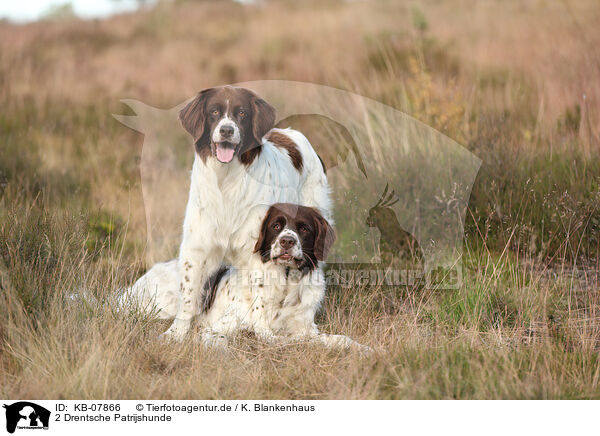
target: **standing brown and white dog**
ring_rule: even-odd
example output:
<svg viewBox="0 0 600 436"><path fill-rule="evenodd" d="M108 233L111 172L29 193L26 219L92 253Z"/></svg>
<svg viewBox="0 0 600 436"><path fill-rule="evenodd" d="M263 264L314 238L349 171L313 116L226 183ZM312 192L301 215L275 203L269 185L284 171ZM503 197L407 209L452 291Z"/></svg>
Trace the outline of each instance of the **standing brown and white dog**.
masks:
<svg viewBox="0 0 600 436"><path fill-rule="evenodd" d="M275 109L248 89L227 86L203 90L180 111L180 122L193 138L195 151L190 190L183 227L183 236L178 259L181 299L174 322L164 335L167 339L182 340L188 331L192 319L205 295L203 284L223 263L235 267L244 264L256 244L262 218L270 205L280 202L299 204L316 208L328 221L332 221L328 182L322 164L309 142L301 133L290 129L274 129Z"/></svg>

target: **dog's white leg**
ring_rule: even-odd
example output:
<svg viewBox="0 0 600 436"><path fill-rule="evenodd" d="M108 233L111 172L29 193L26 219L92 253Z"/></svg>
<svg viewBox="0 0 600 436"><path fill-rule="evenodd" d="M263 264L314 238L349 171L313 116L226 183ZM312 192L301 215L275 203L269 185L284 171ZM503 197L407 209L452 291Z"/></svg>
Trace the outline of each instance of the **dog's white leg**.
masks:
<svg viewBox="0 0 600 436"><path fill-rule="evenodd" d="M266 342L275 344L310 343L314 343L322 345L330 349L347 350L354 350L363 355L370 355L373 351L370 347L363 345L344 335L334 335L318 333L316 334L284 336L276 335L269 331L254 331L260 339Z"/></svg>
<svg viewBox="0 0 600 436"><path fill-rule="evenodd" d="M351 349L359 351L362 354L369 354L373 351L370 347L363 345L344 335L336 335L320 333L315 323L311 321L303 320L304 321L297 324L294 329L294 333L288 337L288 342L297 342L307 341L311 343L321 344L330 349L338 349L347 350Z"/></svg>
<svg viewBox="0 0 600 436"><path fill-rule="evenodd" d="M189 330L193 318L198 312L202 301L205 295L204 288L204 284L208 279L211 273L217 270L222 263L224 250L216 248L213 248L210 253L204 250L191 250L182 246L179 262L179 268L181 280L181 297L179 309L171 327L161 336L168 340L182 341Z"/></svg>
<svg viewBox="0 0 600 436"><path fill-rule="evenodd" d="M363 345L344 335L335 335L320 333L317 335L312 337L312 342L317 342L331 349L340 349L347 350L351 349L359 351L362 354L369 354L373 351L370 347Z"/></svg>
<svg viewBox="0 0 600 436"><path fill-rule="evenodd" d="M210 275L220 267L227 243L226 237L221 241L215 240L214 235L209 235L215 228L212 218L207 211L199 202L200 194L193 176L183 229L183 236L178 261L181 296L180 304L174 321L171 326L161 337L168 340L182 341L189 330L193 318L198 312L204 296L204 284ZM207 240L212 240L212 244L207 244Z"/></svg>

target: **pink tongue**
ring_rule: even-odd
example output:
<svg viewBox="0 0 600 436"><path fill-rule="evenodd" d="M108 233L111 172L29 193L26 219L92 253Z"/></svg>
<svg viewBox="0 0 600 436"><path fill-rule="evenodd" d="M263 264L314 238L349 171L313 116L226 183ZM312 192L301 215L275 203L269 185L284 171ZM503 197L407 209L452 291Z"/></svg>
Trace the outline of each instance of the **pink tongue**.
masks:
<svg viewBox="0 0 600 436"><path fill-rule="evenodd" d="M217 158L220 162L225 163L227 163L231 161L233 157L234 153L235 150L232 148L224 147L218 144L217 144L216 148L216 152Z"/></svg>

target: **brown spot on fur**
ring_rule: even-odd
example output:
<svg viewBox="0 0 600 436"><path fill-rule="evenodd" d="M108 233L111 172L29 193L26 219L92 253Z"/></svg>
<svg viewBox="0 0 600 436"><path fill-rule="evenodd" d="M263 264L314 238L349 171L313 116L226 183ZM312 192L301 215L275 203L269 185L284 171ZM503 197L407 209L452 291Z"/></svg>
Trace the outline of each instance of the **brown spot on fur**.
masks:
<svg viewBox="0 0 600 436"><path fill-rule="evenodd" d="M262 151L262 147L254 147L242 153L241 153L239 158L241 163L247 166L251 164L261 152Z"/></svg>
<svg viewBox="0 0 600 436"><path fill-rule="evenodd" d="M302 132L307 138L311 144L315 145L315 149L322 159L325 167L331 169L346 161L353 156L359 169L364 176L368 178L362 156L359 151L359 147L349 130L341 124L325 116L312 113L314 114L295 114L279 121L275 127L280 128L291 128ZM320 144L327 144L327 147L317 146Z"/></svg>
<svg viewBox="0 0 600 436"><path fill-rule="evenodd" d="M189 277L186 275L184 278L185 281L188 282L190 281Z"/></svg>
<svg viewBox="0 0 600 436"><path fill-rule="evenodd" d="M196 151L198 155L202 160L205 164L207 159L207 158L211 156L212 155L212 151L210 147L211 146L205 147L201 147L198 145L196 145Z"/></svg>
<svg viewBox="0 0 600 436"><path fill-rule="evenodd" d="M286 135L276 131L272 131L267 135L267 139L271 142L277 147L283 149L287 151L292 163L296 170L301 171L303 167L303 161L302 156L298 147L296 143L290 138Z"/></svg>

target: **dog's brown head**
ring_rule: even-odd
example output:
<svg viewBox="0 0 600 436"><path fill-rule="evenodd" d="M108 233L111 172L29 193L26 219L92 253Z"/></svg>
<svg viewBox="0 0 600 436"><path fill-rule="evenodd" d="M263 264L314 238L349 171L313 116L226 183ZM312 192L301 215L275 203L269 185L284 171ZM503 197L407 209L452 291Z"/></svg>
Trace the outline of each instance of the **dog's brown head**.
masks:
<svg viewBox="0 0 600 436"><path fill-rule="evenodd" d="M222 163L227 163L232 161L236 154L243 164L250 164L261 151L262 137L274 126L275 118L275 109L265 101L248 89L230 86L224 86L203 90L179 112L179 118L186 131L192 135L198 155L205 161L207 157L213 156Z"/></svg>
<svg viewBox="0 0 600 436"><path fill-rule="evenodd" d="M261 255L263 262L272 261L279 264L307 271L314 269L319 261L324 261L335 239L335 232L320 212L313 208L287 203L278 203L270 207L262 223L259 237L254 250Z"/></svg>

